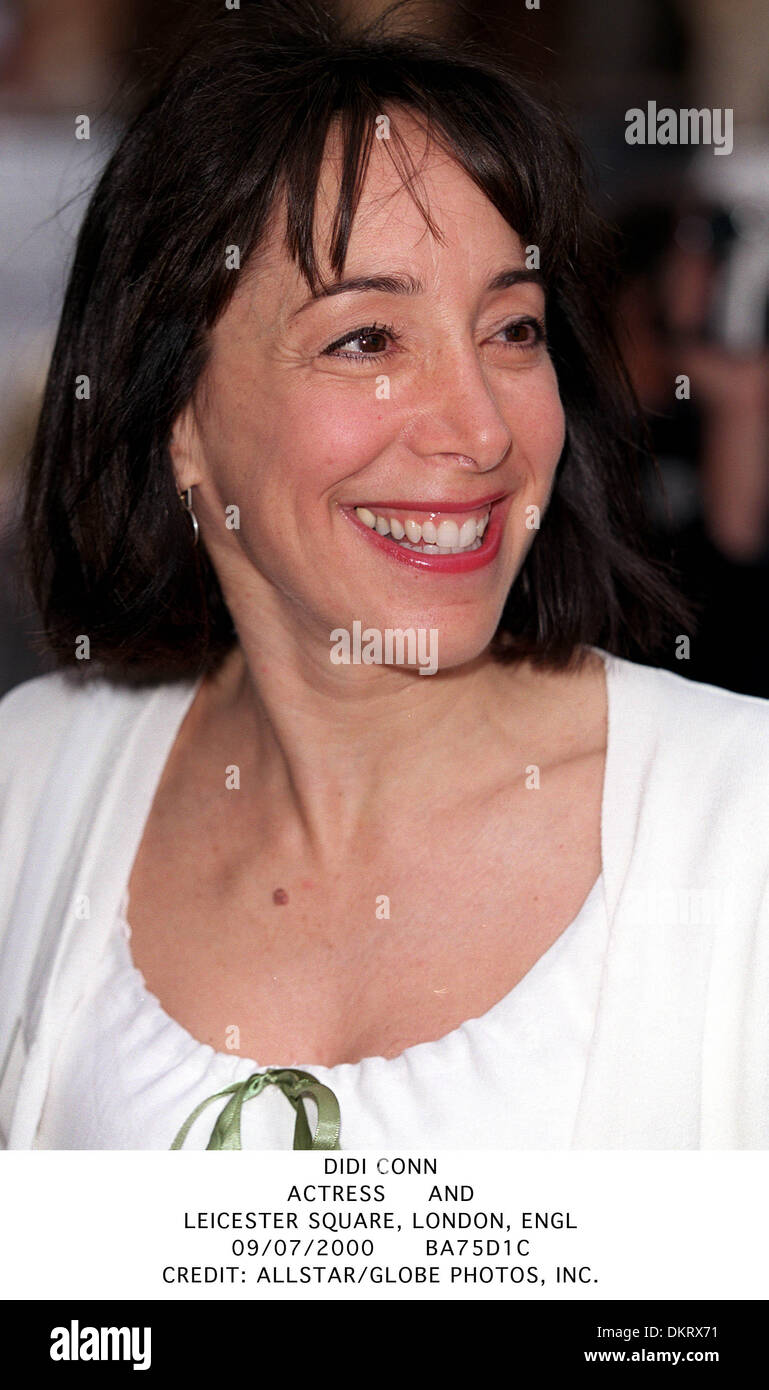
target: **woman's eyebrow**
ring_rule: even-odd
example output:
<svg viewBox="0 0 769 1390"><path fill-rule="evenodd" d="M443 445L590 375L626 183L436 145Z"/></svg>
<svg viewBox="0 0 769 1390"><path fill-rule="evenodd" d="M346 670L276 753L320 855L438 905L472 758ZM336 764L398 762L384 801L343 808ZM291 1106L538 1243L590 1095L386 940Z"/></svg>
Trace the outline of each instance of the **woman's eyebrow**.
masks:
<svg viewBox="0 0 769 1390"><path fill-rule="evenodd" d="M424 286L421 281L408 274L392 272L363 276L357 276L337 281L313 294L292 312L288 318L292 319L319 300L336 295L354 292L380 291L385 293L414 295L423 292ZM508 288L524 281L543 285L543 278L539 270L510 267L495 274L485 285L486 292L493 292Z"/></svg>

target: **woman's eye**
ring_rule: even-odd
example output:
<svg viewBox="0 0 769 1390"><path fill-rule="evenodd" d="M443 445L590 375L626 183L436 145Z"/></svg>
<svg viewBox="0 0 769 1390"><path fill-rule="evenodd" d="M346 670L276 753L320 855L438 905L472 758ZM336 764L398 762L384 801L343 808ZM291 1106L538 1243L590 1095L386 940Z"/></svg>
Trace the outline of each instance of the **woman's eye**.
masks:
<svg viewBox="0 0 769 1390"><path fill-rule="evenodd" d="M505 345L517 348L533 348L546 340L544 321L534 318L528 318L507 323L500 332L508 335Z"/></svg>
<svg viewBox="0 0 769 1390"><path fill-rule="evenodd" d="M341 358L356 362L379 359L386 354L388 345L396 343L399 337L390 325L374 325L358 328L325 348L322 355ZM534 318L514 320L498 331L508 336L502 346L523 350L534 348L546 340L544 321Z"/></svg>
<svg viewBox="0 0 769 1390"><path fill-rule="evenodd" d="M367 327L360 328L333 343L324 350L324 355L343 357L352 360L375 359L385 353L388 339L395 341L396 336L393 329L387 326L372 325ZM346 351L341 349L357 346L364 350Z"/></svg>

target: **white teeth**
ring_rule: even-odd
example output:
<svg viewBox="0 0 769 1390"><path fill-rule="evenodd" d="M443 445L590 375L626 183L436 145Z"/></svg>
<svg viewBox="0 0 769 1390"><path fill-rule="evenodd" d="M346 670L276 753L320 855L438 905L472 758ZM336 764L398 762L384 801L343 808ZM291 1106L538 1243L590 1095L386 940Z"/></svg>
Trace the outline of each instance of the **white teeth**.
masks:
<svg viewBox="0 0 769 1390"><path fill-rule="evenodd" d="M399 519L378 514L365 507L355 507L356 514L362 523L382 536L391 536L394 542L420 553L440 554L461 553L479 548L490 517L489 511L479 520L470 517L460 525L454 519L444 518L437 525L430 519L420 523L413 518Z"/></svg>
<svg viewBox="0 0 769 1390"><path fill-rule="evenodd" d="M459 545L459 528L456 522L448 519L443 519L439 524L437 530L437 544L441 547L450 548Z"/></svg>

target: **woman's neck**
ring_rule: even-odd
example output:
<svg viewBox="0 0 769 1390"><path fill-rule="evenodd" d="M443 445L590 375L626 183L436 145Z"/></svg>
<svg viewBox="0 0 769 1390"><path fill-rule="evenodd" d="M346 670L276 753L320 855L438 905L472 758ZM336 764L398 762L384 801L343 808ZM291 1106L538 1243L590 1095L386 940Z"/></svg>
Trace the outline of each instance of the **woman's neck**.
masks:
<svg viewBox="0 0 769 1390"><path fill-rule="evenodd" d="M246 812L251 793L269 807L272 823L295 824L314 852L386 833L388 825L410 800L460 803L469 785L482 788L499 770L501 758L508 768L549 761L559 742L576 736L564 707L564 680L533 669L528 662L503 667L486 652L469 664L426 677L395 667L346 666L323 671L293 658L290 648L275 660L266 652L237 646L208 684L202 717L204 737L238 773ZM575 702L572 717L579 719L579 700Z"/></svg>

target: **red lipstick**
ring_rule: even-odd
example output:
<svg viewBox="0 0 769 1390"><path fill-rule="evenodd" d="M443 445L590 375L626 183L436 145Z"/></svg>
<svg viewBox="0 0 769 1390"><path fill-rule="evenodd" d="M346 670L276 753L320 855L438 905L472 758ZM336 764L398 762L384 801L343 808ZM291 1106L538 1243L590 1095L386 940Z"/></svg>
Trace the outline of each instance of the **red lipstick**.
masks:
<svg viewBox="0 0 769 1390"><path fill-rule="evenodd" d="M387 508L420 511L434 510L435 514L445 511L467 512L491 505L490 517L480 545L476 550L445 555L409 550L387 536L383 537L375 530L369 528L356 516L354 508L343 507L342 512L365 538L385 555L396 562L424 572L449 575L466 574L486 567L496 558L513 494L508 494L501 497L497 494L495 499L489 498L482 501L449 505L435 504L433 508L416 508L410 503L377 503L376 507L386 512Z"/></svg>

